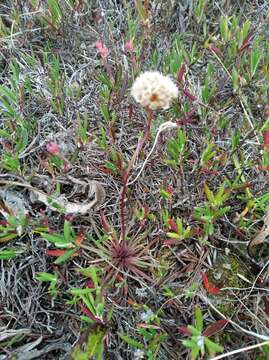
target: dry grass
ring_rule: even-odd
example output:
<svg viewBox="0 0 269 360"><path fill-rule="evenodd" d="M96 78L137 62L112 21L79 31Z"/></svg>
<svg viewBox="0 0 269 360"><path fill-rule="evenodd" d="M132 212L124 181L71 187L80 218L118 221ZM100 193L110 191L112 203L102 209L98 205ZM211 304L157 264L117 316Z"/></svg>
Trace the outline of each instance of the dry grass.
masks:
<svg viewBox="0 0 269 360"><path fill-rule="evenodd" d="M84 359L72 355L76 347L83 346L91 335L103 332L104 344L103 359L136 359L137 349L119 337L118 332L143 343L148 351L151 335L156 341L152 357L145 355L145 359L191 359L188 349L182 345L183 336L178 330L179 326L192 324L196 305L202 309L205 327L224 317L232 321L211 339L224 347L224 353L265 341L269 339L268 306L268 244L263 245L263 250L255 257L248 250L249 243L262 226L268 195L268 166L261 129L266 119L268 80L265 67L268 60L268 5L266 1L209 1L199 23L196 14L198 1L150 1L150 29L144 27L133 1L102 0L93 2L75 1L73 10L69 1L58 1L62 14L54 19L46 1L38 1L35 7L28 1L2 1L0 8L2 22L0 28L1 56L0 61L1 85L10 88L15 84L16 101L11 104L15 114L9 114L4 105L7 95L1 91L0 146L0 188L12 193L16 199L8 202L7 197L0 195L1 226L7 227L4 214L8 212L19 220L19 210L27 213L27 220L18 231L18 225L10 230L15 238L0 240L0 250L16 250L17 256L0 262L0 360L57 359ZM140 137L146 133L146 114L128 94L135 75L152 68L169 74L167 55L175 48L175 34L180 34L186 52L184 61L187 66L185 87L198 101L183 93L183 83L179 84L181 94L178 103L168 111L155 113L151 133L133 164L129 167ZM72 185L69 176L81 181L94 180L102 184L106 192L105 201L85 215L67 216L36 201L27 184L51 195L65 194L69 201L82 202L87 200L88 189ZM102 326L81 321L81 302L71 303L71 288L85 288L87 276L82 271L91 266L100 267L99 281L105 280L100 297L106 303ZM251 23L252 42L248 52L229 60L228 49L221 40L219 28L220 19L222 15L238 16L241 24L248 19ZM168 129L162 133L152 154L136 182L126 188L126 196L122 198L126 169L131 170L128 181L132 182L152 148L158 127L166 121L177 122L186 135L186 144L181 163L174 167L167 165L169 141L177 136L177 129ZM64 223L68 218L76 235L83 232L84 238L77 255L57 266L46 252L56 247L41 234L63 234ZM215 195L223 184L228 195L223 204L230 209L213 220L215 229L206 237L206 219L197 216L195 208L204 208L210 203L205 194L205 182ZM230 76L234 67L239 71L242 80L245 68L239 66L243 56L248 57L256 40L263 52L259 68L252 80L234 91ZM112 235L113 241L130 241L139 247L131 254L140 258L134 272L129 261L118 262L118 249L108 256L97 245ZM185 228L190 225L191 236L166 246L167 234L170 230L164 216L165 210L170 219L181 218ZM46 144L51 141L59 143L61 154L72 164L67 171L59 160L53 160L46 150ZM137 26L135 38L136 65L124 50L124 44L130 37L130 25ZM36 279L39 272L55 273L57 277L57 295L53 296L47 283ZM247 352L231 355L229 359L267 359L262 348L254 348ZM211 98L204 106L202 96L209 63L213 65L209 89L216 88ZM118 73L120 86L107 92L100 78L101 74L114 77ZM200 277L203 270L211 282L222 289L218 297L207 292ZM108 62L104 63L99 57L94 44L101 39L109 50ZM209 143L213 144L216 153L208 160L202 158ZM222 56L209 50L205 42L221 47ZM109 107L110 120L106 122L100 108L105 104ZM11 71L14 58L20 70L19 79ZM89 120L87 130L79 132L84 116ZM152 320L145 320L143 316L150 309L154 315ZM196 41L196 54L191 62L191 48ZM128 235L121 239L123 221ZM186 119L190 110L195 110L194 116ZM241 135L238 143L234 145L236 134ZM108 283L108 274L115 281ZM156 336L165 334L159 342ZM105 219L100 216L100 209L105 215ZM14 180L23 186L14 186ZM176 77L179 69L171 76ZM129 11L131 22L127 21Z"/></svg>

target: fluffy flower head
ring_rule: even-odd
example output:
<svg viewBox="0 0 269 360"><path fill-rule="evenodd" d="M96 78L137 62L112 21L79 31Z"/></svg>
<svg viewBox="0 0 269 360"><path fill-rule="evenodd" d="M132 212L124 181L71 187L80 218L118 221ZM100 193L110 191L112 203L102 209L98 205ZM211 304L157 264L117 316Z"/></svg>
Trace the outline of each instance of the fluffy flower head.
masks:
<svg viewBox="0 0 269 360"><path fill-rule="evenodd" d="M149 71L141 74L134 82L131 90L131 94L138 103L144 107L148 107L153 110L160 109L166 109L170 107L172 100L178 96L178 88L171 79L167 76L162 75L160 72L154 71Z"/></svg>

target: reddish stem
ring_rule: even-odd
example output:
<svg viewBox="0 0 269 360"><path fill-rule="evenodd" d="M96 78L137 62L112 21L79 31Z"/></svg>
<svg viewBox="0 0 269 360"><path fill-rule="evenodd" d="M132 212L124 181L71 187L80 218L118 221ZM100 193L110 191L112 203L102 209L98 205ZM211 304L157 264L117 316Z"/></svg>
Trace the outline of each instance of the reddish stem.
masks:
<svg viewBox="0 0 269 360"><path fill-rule="evenodd" d="M120 240L125 240L126 230L126 214L125 203L127 195L128 185L127 187L128 180L130 176L130 171L127 170L124 176L123 177L123 185L120 196L120 205L119 203L120 211L121 230L121 233Z"/></svg>

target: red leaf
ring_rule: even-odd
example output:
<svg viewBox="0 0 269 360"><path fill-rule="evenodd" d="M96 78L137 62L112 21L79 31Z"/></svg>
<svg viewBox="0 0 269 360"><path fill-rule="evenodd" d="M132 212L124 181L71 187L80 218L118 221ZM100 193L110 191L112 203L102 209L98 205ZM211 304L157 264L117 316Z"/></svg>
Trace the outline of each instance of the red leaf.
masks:
<svg viewBox="0 0 269 360"><path fill-rule="evenodd" d="M173 188L170 186L169 186L165 189L166 191L167 192L171 195L175 194L174 193Z"/></svg>
<svg viewBox="0 0 269 360"><path fill-rule="evenodd" d="M110 226L106 219L105 215L104 214L103 210L100 210L100 214L101 220L102 225L105 231L105 232L109 232L110 230Z"/></svg>
<svg viewBox="0 0 269 360"><path fill-rule="evenodd" d="M191 94L188 90L189 89L184 89L183 92L186 97L187 97L192 101L198 100L197 99L197 97Z"/></svg>
<svg viewBox="0 0 269 360"><path fill-rule="evenodd" d="M124 280L123 276L119 274L117 274L116 279L118 282L123 282Z"/></svg>
<svg viewBox="0 0 269 360"><path fill-rule="evenodd" d="M183 63L178 73L178 82L181 82L183 78L184 74L186 70L186 66L185 63Z"/></svg>
<svg viewBox="0 0 269 360"><path fill-rule="evenodd" d="M81 232L79 232L76 238L76 245L79 245L79 247L82 243L84 239L85 235L85 233Z"/></svg>
<svg viewBox="0 0 269 360"><path fill-rule="evenodd" d="M205 329L202 335L205 336L211 336L223 328L229 321L230 320L225 319L221 319L210 325Z"/></svg>
<svg viewBox="0 0 269 360"><path fill-rule="evenodd" d="M222 52L219 48L212 46L210 47L211 51L212 51L216 54L223 58L224 56Z"/></svg>
<svg viewBox="0 0 269 360"><path fill-rule="evenodd" d="M240 49L239 48L239 52L241 52L251 45L251 41L253 40L253 33L250 33L244 40Z"/></svg>
<svg viewBox="0 0 269 360"><path fill-rule="evenodd" d="M205 288L207 289L209 286L209 281L205 273L206 272L203 272L201 273Z"/></svg>
<svg viewBox="0 0 269 360"><path fill-rule="evenodd" d="M179 240L171 239L167 239L162 243L165 245L173 245L179 242L177 241Z"/></svg>
<svg viewBox="0 0 269 360"><path fill-rule="evenodd" d="M91 311L85 306L81 304L80 304L82 311L92 320L98 324L103 324L103 323L99 318L95 317Z"/></svg>
<svg viewBox="0 0 269 360"><path fill-rule="evenodd" d="M66 250L55 249L53 250L47 250L46 253L47 255L56 257L64 255L66 252Z"/></svg>
<svg viewBox="0 0 269 360"><path fill-rule="evenodd" d="M85 288L95 288L93 281L91 279L87 279L89 280L86 280L85 286L87 287Z"/></svg>
<svg viewBox="0 0 269 360"><path fill-rule="evenodd" d="M217 295L219 294L221 289L217 287L213 286L215 285L210 284L209 285L208 289L207 289L210 294Z"/></svg>
<svg viewBox="0 0 269 360"><path fill-rule="evenodd" d="M221 289L217 287L216 288L213 284L212 285L209 281L205 273L206 272L203 272L201 273L204 284L205 289L211 294L216 295L218 295L219 294Z"/></svg>
<svg viewBox="0 0 269 360"><path fill-rule="evenodd" d="M129 104L128 109L128 118L131 119L132 119L133 115L133 105L131 104Z"/></svg>
<svg viewBox="0 0 269 360"><path fill-rule="evenodd" d="M269 130L267 130L263 132L263 142L264 148L265 148L269 149Z"/></svg>
<svg viewBox="0 0 269 360"><path fill-rule="evenodd" d="M185 326L180 326L178 329L178 331L184 335L186 335L191 336L192 334L190 330Z"/></svg>
<svg viewBox="0 0 269 360"><path fill-rule="evenodd" d="M178 227L176 223L173 219L168 219L168 223L170 227L171 230L177 233L178 231Z"/></svg>
<svg viewBox="0 0 269 360"><path fill-rule="evenodd" d="M141 208L143 208L144 216L146 217L148 215L149 211L149 206L148 205L145 205Z"/></svg>

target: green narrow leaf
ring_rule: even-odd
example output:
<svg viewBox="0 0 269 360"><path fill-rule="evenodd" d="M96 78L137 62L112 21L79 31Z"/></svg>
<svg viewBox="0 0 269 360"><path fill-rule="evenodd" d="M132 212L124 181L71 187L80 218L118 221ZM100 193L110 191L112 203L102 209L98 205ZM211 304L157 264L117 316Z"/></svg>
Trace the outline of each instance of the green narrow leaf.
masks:
<svg viewBox="0 0 269 360"><path fill-rule="evenodd" d="M117 333L120 338L128 344L136 348L140 349L144 349L144 345L138 341L129 337L129 336L122 334L118 332L119 333Z"/></svg>
<svg viewBox="0 0 269 360"><path fill-rule="evenodd" d="M178 234L173 232L169 232L165 234L170 238L180 240L182 239L181 235Z"/></svg>
<svg viewBox="0 0 269 360"><path fill-rule="evenodd" d="M62 255L57 258L53 263L58 265L63 263L69 259L77 250L78 249L70 249L68 250Z"/></svg>
<svg viewBox="0 0 269 360"><path fill-rule="evenodd" d="M64 223L64 240L65 238L66 242L69 242L70 240L71 230L71 226L69 221L65 220Z"/></svg>
<svg viewBox="0 0 269 360"><path fill-rule="evenodd" d="M66 245L68 244L66 240L62 237L64 236L56 235L49 234L43 233L41 233L41 236L45 239L53 243L57 244L61 244Z"/></svg>
<svg viewBox="0 0 269 360"><path fill-rule="evenodd" d="M55 273L40 272L36 274L36 279L40 281L47 282L55 282L57 281L57 277Z"/></svg>
<svg viewBox="0 0 269 360"><path fill-rule="evenodd" d="M199 336L201 335L201 331L200 331L192 325L188 325L187 327L189 331L190 331L193 336Z"/></svg>
<svg viewBox="0 0 269 360"><path fill-rule="evenodd" d="M208 200L210 204L210 205L214 206L215 204L215 198L213 193L209 188L207 184L205 182L204 186L204 190Z"/></svg>
<svg viewBox="0 0 269 360"><path fill-rule="evenodd" d="M104 348L103 341L105 334L106 333L102 330L98 328L95 334L91 334L89 335L87 345L88 359L92 359L93 356L96 356L96 360L102 360L103 358L103 354Z"/></svg>
<svg viewBox="0 0 269 360"><path fill-rule="evenodd" d="M14 250L0 250L0 260L7 260L15 257L19 254Z"/></svg>
<svg viewBox="0 0 269 360"><path fill-rule="evenodd" d="M14 58L11 62L10 66L13 74L13 76L17 84L19 82L20 72L19 64L18 63L16 59Z"/></svg>
<svg viewBox="0 0 269 360"><path fill-rule="evenodd" d="M215 343L206 337L204 338L205 344L205 345L207 348L210 354L213 354L219 352L223 352L224 350L224 348L218 344Z"/></svg>
<svg viewBox="0 0 269 360"><path fill-rule="evenodd" d="M203 317L200 307L197 306L195 309L195 322L196 328L201 334L203 327Z"/></svg>

